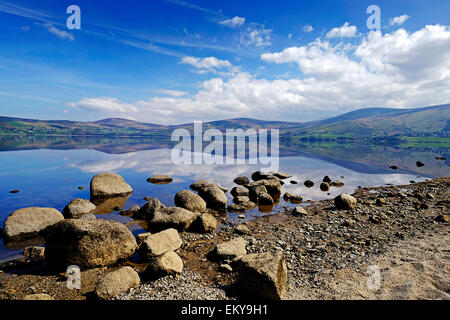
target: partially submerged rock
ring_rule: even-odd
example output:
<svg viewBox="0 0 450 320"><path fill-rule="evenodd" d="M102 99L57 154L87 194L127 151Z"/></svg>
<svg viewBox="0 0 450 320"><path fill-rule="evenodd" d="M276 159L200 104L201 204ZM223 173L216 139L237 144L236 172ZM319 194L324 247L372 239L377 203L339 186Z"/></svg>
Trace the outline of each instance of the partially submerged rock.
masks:
<svg viewBox="0 0 450 320"><path fill-rule="evenodd" d="M314 186L314 182L310 180L306 180L304 183L304 185L308 188L310 188Z"/></svg>
<svg viewBox="0 0 450 320"><path fill-rule="evenodd" d="M122 210L119 214L123 216L133 216L137 215L140 209L141 208L137 205L134 206L126 210Z"/></svg>
<svg viewBox="0 0 450 320"><path fill-rule="evenodd" d="M155 184L167 184L172 182L173 180L173 178L171 176L167 175L154 175L156 176L149 177L147 180L147 182Z"/></svg>
<svg viewBox="0 0 450 320"><path fill-rule="evenodd" d="M104 300L110 299L120 294L128 291L133 288L137 288L140 283L140 278L137 272L133 268L129 266L125 266L118 270L111 272L107 274L100 280L95 289L95 293L98 298Z"/></svg>
<svg viewBox="0 0 450 320"><path fill-rule="evenodd" d="M142 242L139 249L139 253L143 259L150 260L155 257L163 254L169 251L174 251L180 248L182 244L182 241L176 229L168 229L152 235Z"/></svg>
<svg viewBox="0 0 450 320"><path fill-rule="evenodd" d="M108 198L117 197L123 197L131 194L134 190L125 181L120 175L113 173L101 173L93 177L91 181L90 186L91 200L94 199Z"/></svg>
<svg viewBox="0 0 450 320"><path fill-rule="evenodd" d="M343 182L339 180L336 180L331 182L331 186L334 187L339 188L344 186L344 182Z"/></svg>
<svg viewBox="0 0 450 320"><path fill-rule="evenodd" d="M236 187L234 187L230 192L230 193L233 197L244 196L248 196L249 194L249 190L247 188L240 186Z"/></svg>
<svg viewBox="0 0 450 320"><path fill-rule="evenodd" d="M323 179L323 182L330 184L332 181L332 180L329 176L325 176Z"/></svg>
<svg viewBox="0 0 450 320"><path fill-rule="evenodd" d="M259 171L255 171L251 176L252 180L255 181L270 179L279 179L272 174L268 172Z"/></svg>
<svg viewBox="0 0 450 320"><path fill-rule="evenodd" d="M263 186L266 188L267 192L271 195L277 195L281 194L281 184L279 179L267 179L263 180L259 180L248 185L247 187L250 191L250 193L252 193L252 189L259 188L257 187Z"/></svg>
<svg viewBox="0 0 450 320"><path fill-rule="evenodd" d="M202 189L198 192L198 195L203 198L203 199L206 203L208 208L216 210L224 210L226 207L228 199L224 192L218 186L214 185L210 185Z"/></svg>
<svg viewBox="0 0 450 320"><path fill-rule="evenodd" d="M290 178L293 176L286 173L278 171L279 172L274 172L273 175L278 178L283 180L286 179Z"/></svg>
<svg viewBox="0 0 450 320"><path fill-rule="evenodd" d="M4 236L7 241L12 241L25 239L37 236L43 233L46 228L64 219L63 215L57 210L53 208L29 207L14 211L6 220L4 226Z"/></svg>
<svg viewBox="0 0 450 320"><path fill-rule="evenodd" d="M95 211L96 207L94 204L89 201L85 199L73 199L63 210L63 216L67 219L77 219L83 216L84 215L91 213Z"/></svg>
<svg viewBox="0 0 450 320"><path fill-rule="evenodd" d="M287 192L283 195L283 199L286 201L288 201L294 203L301 203L303 200L302 196L298 195L295 195L288 192Z"/></svg>
<svg viewBox="0 0 450 320"><path fill-rule="evenodd" d="M230 212L236 213L241 212L245 212L245 210L246 210L244 206L240 204L230 204L229 206L228 204L227 211Z"/></svg>
<svg viewBox="0 0 450 320"><path fill-rule="evenodd" d="M136 218L143 219L148 221L152 219L156 212L160 211L163 208L165 208L165 205L164 205L160 202L158 198L153 198L148 201L148 203L141 207L138 212L133 216Z"/></svg>
<svg viewBox="0 0 450 320"><path fill-rule="evenodd" d="M334 201L336 208L340 210L351 210L355 208L357 203L357 202L356 198L348 194L344 193L335 198Z"/></svg>
<svg viewBox="0 0 450 320"><path fill-rule="evenodd" d="M250 183L250 182L248 178L244 176L239 176L241 177L238 177L234 179L234 183L237 183L235 184L240 185L244 186Z"/></svg>
<svg viewBox="0 0 450 320"><path fill-rule="evenodd" d="M274 300L279 300L284 299L286 290L287 275L287 271L284 253L278 250L275 254L271 253L250 254L243 257L237 266L238 278L237 285L243 292L245 296L252 297L253 299Z"/></svg>
<svg viewBox="0 0 450 320"><path fill-rule="evenodd" d="M320 186L320 190L324 192L330 191L329 190L330 186L329 183L325 182L322 182Z"/></svg>
<svg viewBox="0 0 450 320"><path fill-rule="evenodd" d="M188 190L180 190L175 196L174 201L176 206L179 207L189 210L189 211L201 213L206 211L206 202L198 195Z"/></svg>
<svg viewBox="0 0 450 320"><path fill-rule="evenodd" d="M257 199L258 205L273 205L274 203L274 201L271 195L267 193L260 193Z"/></svg>
<svg viewBox="0 0 450 320"><path fill-rule="evenodd" d="M174 228L180 231L184 231L188 229L191 225L197 218L199 214L190 211L183 208L175 207L168 207L158 210L160 211L155 211L154 215L149 219L147 220L150 227L155 230L162 230L170 228Z"/></svg>
<svg viewBox="0 0 450 320"><path fill-rule="evenodd" d="M89 268L109 266L113 265L122 260L126 260L134 254L137 244L134 236L125 225L115 221L99 219L95 220L67 219L49 227L46 236L45 254L47 262L50 266L61 268L66 268L70 265L76 265L82 268Z"/></svg>

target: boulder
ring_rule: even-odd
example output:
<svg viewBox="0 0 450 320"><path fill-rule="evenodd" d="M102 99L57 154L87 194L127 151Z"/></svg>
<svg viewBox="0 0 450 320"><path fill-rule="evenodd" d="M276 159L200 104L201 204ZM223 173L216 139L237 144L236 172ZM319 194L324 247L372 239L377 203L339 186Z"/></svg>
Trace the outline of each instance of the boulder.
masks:
<svg viewBox="0 0 450 320"><path fill-rule="evenodd" d="M334 201L336 208L340 210L351 210L355 208L357 203L357 202L356 198L348 194L344 193L335 198Z"/></svg>
<svg viewBox="0 0 450 320"><path fill-rule="evenodd" d="M201 190L214 184L206 180L198 180L196 181L190 185L190 188L195 191L199 192Z"/></svg>
<svg viewBox="0 0 450 320"><path fill-rule="evenodd" d="M115 264L120 261L128 259L134 254L137 244L134 236L125 225L115 221L99 219L94 220L66 219L48 228L45 236L46 240L45 251L46 260L49 265L60 268L65 268L70 265L76 265L82 268L90 268L110 266Z"/></svg>
<svg viewBox="0 0 450 320"><path fill-rule="evenodd" d="M105 300L113 298L122 293L126 293L128 291L133 288L137 288L140 283L140 278L137 272L133 268L129 266L125 266L115 271L109 273L104 276L103 277L96 286L95 290L95 294L100 300Z"/></svg>
<svg viewBox="0 0 450 320"><path fill-rule="evenodd" d="M244 186L250 183L250 182L248 178L244 176L239 176L241 177L238 177L234 179L234 183L237 183L235 184L240 185Z"/></svg>
<svg viewBox="0 0 450 320"><path fill-rule="evenodd" d="M245 207L243 205L239 204L230 204L229 206L228 204L227 211L230 212L234 212L232 213L241 212L245 212Z"/></svg>
<svg viewBox="0 0 450 320"><path fill-rule="evenodd" d="M294 195L288 192L287 192L283 195L283 199L286 201L288 201L294 203L300 203L304 200L303 199L300 195Z"/></svg>
<svg viewBox="0 0 450 320"><path fill-rule="evenodd" d="M180 248L182 244L182 241L176 229L168 229L157 233L153 234L143 241L139 249L139 254L143 259L150 260L155 257L163 254L169 251L174 251Z"/></svg>
<svg viewBox="0 0 450 320"><path fill-rule="evenodd" d="M268 194L268 192L265 186L261 184L260 185L256 185L249 187L249 197L253 200L257 200L260 194Z"/></svg>
<svg viewBox="0 0 450 320"><path fill-rule="evenodd" d="M41 262L45 260L45 247L32 246L24 248L24 258L26 262L36 263L37 262Z"/></svg>
<svg viewBox="0 0 450 320"><path fill-rule="evenodd" d="M244 256L238 264L236 269L238 273L237 285L242 291L243 295L258 299L267 300L280 300L284 298L286 290L287 275L287 271L284 253L280 250L275 253L257 253Z"/></svg>
<svg viewBox="0 0 450 320"><path fill-rule="evenodd" d="M90 183L90 189L91 199L111 198L116 197L124 197L134 192L130 185L128 185L120 175L113 173L101 173L95 176L94 176Z"/></svg>
<svg viewBox="0 0 450 320"><path fill-rule="evenodd" d="M149 221L150 220L154 217L156 211L157 212L166 207L157 198L153 198L148 201L148 203L141 207L138 212L134 215L134 219L135 218L141 219Z"/></svg>
<svg viewBox="0 0 450 320"><path fill-rule="evenodd" d="M201 233L210 233L215 231L218 225L218 223L215 217L209 213L204 213L200 215L199 215L193 225L195 226L194 231Z"/></svg>
<svg viewBox="0 0 450 320"><path fill-rule="evenodd" d="M23 300L39 300L43 301L48 300L56 300L53 297L47 294L41 293L37 294L33 294L27 295L23 297Z"/></svg>
<svg viewBox="0 0 450 320"><path fill-rule="evenodd" d="M223 191L217 186L215 185L211 185L213 186L209 186L202 189L198 192L199 196L206 202L208 208L215 210L218 210L225 209L228 201L227 197Z"/></svg>
<svg viewBox="0 0 450 320"><path fill-rule="evenodd" d="M344 186L344 182L343 182L339 180L336 180L331 182L331 186L334 187L339 188Z"/></svg>
<svg viewBox="0 0 450 320"><path fill-rule="evenodd" d="M255 181L270 179L279 179L270 173L261 171L255 171L251 176L252 180Z"/></svg>
<svg viewBox="0 0 450 320"><path fill-rule="evenodd" d="M251 192L251 190L260 186L264 186L269 194L272 195L277 195L281 194L281 184L279 179L267 179L263 180L259 180L248 185L247 187Z"/></svg>
<svg viewBox="0 0 450 320"><path fill-rule="evenodd" d="M4 236L6 241L20 240L34 237L41 234L48 227L64 219L63 215L58 210L51 208L29 207L14 211L6 220L4 226Z"/></svg>
<svg viewBox="0 0 450 320"><path fill-rule="evenodd" d="M96 207L94 204L87 200L83 199L74 199L64 208L62 213L63 213L64 218L69 219L77 219L86 214L91 213L95 211Z"/></svg>
<svg viewBox="0 0 450 320"><path fill-rule="evenodd" d="M167 251L162 255L152 259L149 265L145 271L145 275L149 277L154 278L161 277L169 275L173 275L181 273L183 269L183 262L179 255L173 251Z"/></svg>
<svg viewBox="0 0 450 320"><path fill-rule="evenodd" d="M308 188L310 188L314 186L314 182L310 180L306 180L304 183L304 185Z"/></svg>
<svg viewBox="0 0 450 320"><path fill-rule="evenodd" d="M325 192L329 191L329 183L325 182L322 182L320 185L320 190L324 192Z"/></svg>
<svg viewBox="0 0 450 320"><path fill-rule="evenodd" d="M249 194L249 190L247 188L240 186L233 188L230 193L233 197L244 196L248 196Z"/></svg>
<svg viewBox="0 0 450 320"><path fill-rule="evenodd" d="M267 193L260 193L258 196L257 203L258 201L258 205L273 205L274 203L274 201L271 195Z"/></svg>
<svg viewBox="0 0 450 320"><path fill-rule="evenodd" d="M206 202L199 196L191 191L187 190L180 190L175 196L174 201L176 206L179 207L189 210L189 211L201 213L206 211Z"/></svg>
<svg viewBox="0 0 450 320"><path fill-rule="evenodd" d="M140 209L141 208L137 205L134 206L126 210L122 210L119 214L123 216L133 216L137 215Z"/></svg>
<svg viewBox="0 0 450 320"><path fill-rule="evenodd" d="M245 256L247 252L246 249L247 241L240 237L234 239L218 244L215 249L214 253L216 258L220 260L224 260L228 259L231 260L237 257Z"/></svg>
<svg viewBox="0 0 450 320"><path fill-rule="evenodd" d="M173 178L171 176L167 175L156 175L147 179L147 182L155 184L167 184L172 182L173 180Z"/></svg>
<svg viewBox="0 0 450 320"><path fill-rule="evenodd" d="M148 222L149 226L155 230L162 230L170 228L174 228L180 231L184 231L188 229L191 225L197 218L199 214L190 211L183 208L177 207L167 207L155 212L153 216Z"/></svg>
<svg viewBox="0 0 450 320"><path fill-rule="evenodd" d="M237 196L233 198L233 202L236 204L240 204L250 201L250 198L247 196Z"/></svg>
<svg viewBox="0 0 450 320"><path fill-rule="evenodd" d="M281 180L287 179L292 177L293 176L283 172L274 172L273 175L279 179L283 179Z"/></svg>

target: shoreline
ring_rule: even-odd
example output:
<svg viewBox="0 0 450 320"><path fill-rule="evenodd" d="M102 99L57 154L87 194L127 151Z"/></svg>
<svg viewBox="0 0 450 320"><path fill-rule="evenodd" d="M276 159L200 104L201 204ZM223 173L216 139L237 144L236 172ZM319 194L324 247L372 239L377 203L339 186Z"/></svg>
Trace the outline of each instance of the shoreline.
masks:
<svg viewBox="0 0 450 320"><path fill-rule="evenodd" d="M244 223L249 230L247 234L237 231L234 226L227 226L216 234L202 234L179 232L184 244L178 252L184 263L184 271L178 276L168 276L152 282L145 283L125 294L119 295L118 299L235 299L237 295L233 288L237 273L222 270L219 264L208 260L205 256L219 243L240 236L247 241L247 253L272 252L280 249L285 252L288 276L286 299L449 299L450 282L446 278L445 270L449 270L449 222L436 222L436 216L448 214L450 176L407 185L356 189L354 195L358 201L357 208L351 211L334 209L333 199L310 201L304 207L309 214L300 216L292 216L290 211L282 211ZM57 299L89 299L100 276L119 267L90 269L82 272L82 290L67 290L63 276L48 273L43 265L30 265L19 260L0 264L0 299L21 299L26 295L36 293L46 293ZM380 290L372 292L365 287L367 267L375 263L380 266L383 282ZM139 272L145 269L146 263L125 262L119 266L131 265ZM383 204L376 204L379 198L386 200Z"/></svg>

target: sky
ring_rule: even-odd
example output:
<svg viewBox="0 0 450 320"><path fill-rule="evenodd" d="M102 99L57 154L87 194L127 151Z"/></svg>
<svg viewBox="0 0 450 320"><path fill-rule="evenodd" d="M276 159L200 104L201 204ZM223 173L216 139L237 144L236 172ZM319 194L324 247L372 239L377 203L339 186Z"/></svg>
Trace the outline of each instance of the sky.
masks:
<svg viewBox="0 0 450 320"><path fill-rule="evenodd" d="M245 117L267 120L306 121L322 119L357 109L371 107L411 108L450 103L450 1L420 0L377 1L373 0L257 1L168 0L94 1L74 0L0 1L0 115L26 118L89 121L115 117L153 123L174 124ZM71 15L66 9L71 5L77 5L81 11L80 29L69 29L66 22ZM367 21L372 14L366 11L371 4L380 7L381 29L369 29Z"/></svg>

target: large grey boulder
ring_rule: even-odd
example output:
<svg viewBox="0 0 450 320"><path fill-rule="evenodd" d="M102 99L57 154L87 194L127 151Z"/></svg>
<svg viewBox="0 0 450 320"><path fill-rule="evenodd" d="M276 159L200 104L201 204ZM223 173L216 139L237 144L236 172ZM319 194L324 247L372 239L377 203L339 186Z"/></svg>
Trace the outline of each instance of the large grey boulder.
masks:
<svg viewBox="0 0 450 320"><path fill-rule="evenodd" d="M211 185L201 189L200 189L198 193L201 198L206 202L208 208L215 209L213 210L218 210L225 209L228 200L227 197L223 191L216 185Z"/></svg>
<svg viewBox="0 0 450 320"><path fill-rule="evenodd" d="M98 298L102 300L106 300L115 297L120 294L128 291L133 288L137 288L140 283L140 278L137 272L130 266L126 266L114 271L107 274L100 280L95 289L95 293Z"/></svg>
<svg viewBox="0 0 450 320"><path fill-rule="evenodd" d="M91 181L90 186L91 199L97 199L117 197L123 197L128 195L132 193L133 189L125 181L120 175L113 173L101 173L93 177Z"/></svg>
<svg viewBox="0 0 450 320"><path fill-rule="evenodd" d="M198 195L188 190L180 190L175 196L174 201L176 206L179 207L189 210L189 211L201 213L206 211L206 202Z"/></svg>
<svg viewBox="0 0 450 320"><path fill-rule="evenodd" d="M29 207L14 211L6 220L4 226L4 234L5 240L9 241L20 240L33 237L39 235L48 227L64 219L63 215L57 210L53 208Z"/></svg>
<svg viewBox="0 0 450 320"><path fill-rule="evenodd" d="M218 244L215 249L214 254L216 258L220 260L224 260L229 259L229 260L246 255L247 251L246 250L247 241L240 237Z"/></svg>
<svg viewBox="0 0 450 320"><path fill-rule="evenodd" d="M99 219L95 220L67 219L48 228L46 235L45 255L48 264L55 267L64 268L70 265L76 265L82 268L89 268L109 266L113 265L122 260L126 260L134 254L137 244L134 236L125 225L115 221Z"/></svg>
<svg viewBox="0 0 450 320"><path fill-rule="evenodd" d="M73 199L63 210L63 216L67 219L76 219L80 218L84 215L91 213L95 211L96 207L94 204L89 201L85 199Z"/></svg>
<svg viewBox="0 0 450 320"><path fill-rule="evenodd" d="M246 255L240 260L237 266L238 278L237 284L243 295L258 299L269 300L280 300L284 298L286 290L287 275L287 271L284 253L278 250L275 254L271 253L258 253Z"/></svg>
<svg viewBox="0 0 450 320"><path fill-rule="evenodd" d="M357 203L357 202L356 198L348 194L344 193L335 198L334 201L336 208L340 210L351 210L355 208Z"/></svg>
<svg viewBox="0 0 450 320"><path fill-rule="evenodd" d="M198 217L199 213L195 213L190 211L183 208L175 207L167 207L157 211L156 211L151 219L147 220L150 227L154 230L162 230L170 228L174 228L180 231L184 231L188 229L191 225Z"/></svg>
<svg viewBox="0 0 450 320"><path fill-rule="evenodd" d="M140 255L143 259L150 260L157 256L159 256L169 251L174 251L180 248L183 243L176 229L168 229L158 233L150 235L147 239L144 240L140 246L138 251Z"/></svg>

